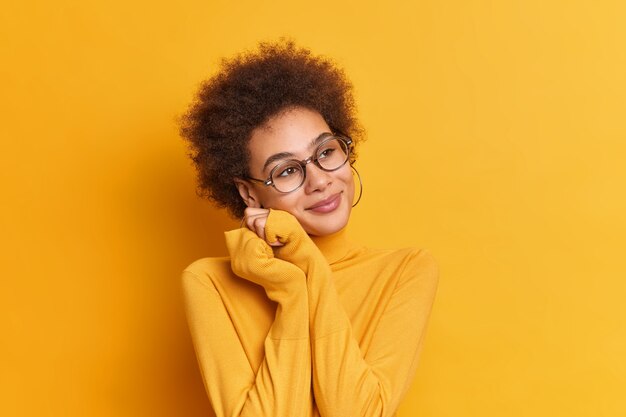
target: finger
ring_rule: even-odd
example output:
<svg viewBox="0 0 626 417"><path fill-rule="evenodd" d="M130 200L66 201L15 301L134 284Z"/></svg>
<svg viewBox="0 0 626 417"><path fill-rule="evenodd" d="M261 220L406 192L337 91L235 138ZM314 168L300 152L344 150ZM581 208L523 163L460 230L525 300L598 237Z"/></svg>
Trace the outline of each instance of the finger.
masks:
<svg viewBox="0 0 626 417"><path fill-rule="evenodd" d="M256 218L264 216L263 215L263 213L246 212L244 215L243 223L250 229L254 231L254 227L253 225Z"/></svg>
<svg viewBox="0 0 626 417"><path fill-rule="evenodd" d="M244 211L244 216L255 216L264 214L267 215L269 214L269 209L251 207L247 207Z"/></svg>
<svg viewBox="0 0 626 417"><path fill-rule="evenodd" d="M257 229L256 228L255 223L258 217L259 216L254 216L250 217L247 217L245 221L245 224L247 228L256 233L257 233Z"/></svg>
<svg viewBox="0 0 626 417"><path fill-rule="evenodd" d="M257 233L257 235L267 242L271 246L277 247L284 246L284 244L278 240L271 242L268 239L266 232L266 228L268 216L269 212L259 216L255 220L255 226Z"/></svg>
<svg viewBox="0 0 626 417"><path fill-rule="evenodd" d="M248 228L256 233L258 237L265 241L271 246L277 247L285 245L279 241L269 242L266 235L265 230L269 210L265 210L248 218L246 224Z"/></svg>
<svg viewBox="0 0 626 417"><path fill-rule="evenodd" d="M256 232L256 233L261 239L266 240L265 235L265 221L266 217L260 216L258 216L254 218L253 223L253 227L255 228L251 229Z"/></svg>
<svg viewBox="0 0 626 417"><path fill-rule="evenodd" d="M266 216L270 213L268 209L264 209L248 207L244 210L244 214L242 220L242 225L245 224L249 229L253 230L252 224L255 218L261 216Z"/></svg>

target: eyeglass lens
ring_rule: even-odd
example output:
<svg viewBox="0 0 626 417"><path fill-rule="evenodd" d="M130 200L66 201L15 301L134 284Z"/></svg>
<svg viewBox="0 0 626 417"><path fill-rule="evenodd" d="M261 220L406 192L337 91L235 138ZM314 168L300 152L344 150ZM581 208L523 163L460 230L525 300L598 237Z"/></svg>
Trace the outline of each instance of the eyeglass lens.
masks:
<svg viewBox="0 0 626 417"><path fill-rule="evenodd" d="M348 144L336 136L321 143L318 147L314 156L317 161L318 166L327 171L332 171L338 169L347 161L349 154ZM276 189L281 192L289 192L293 191L302 185L305 179L305 169L298 161L290 160L277 165L272 171L272 180Z"/></svg>

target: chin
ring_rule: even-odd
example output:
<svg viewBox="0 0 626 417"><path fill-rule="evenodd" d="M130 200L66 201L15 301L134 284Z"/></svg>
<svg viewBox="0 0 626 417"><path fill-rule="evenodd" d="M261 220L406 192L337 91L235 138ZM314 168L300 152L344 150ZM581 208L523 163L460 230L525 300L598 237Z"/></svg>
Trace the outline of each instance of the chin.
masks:
<svg viewBox="0 0 626 417"><path fill-rule="evenodd" d="M340 224L335 224L313 225L303 225L304 230L311 236L325 236L333 234L343 229L347 225L347 221Z"/></svg>
<svg viewBox="0 0 626 417"><path fill-rule="evenodd" d="M326 214L306 213L303 217L298 219L300 222L303 228L309 235L318 236L324 236L333 234L343 229L348 223L352 206L348 206L346 200L343 200L341 206L334 211Z"/></svg>

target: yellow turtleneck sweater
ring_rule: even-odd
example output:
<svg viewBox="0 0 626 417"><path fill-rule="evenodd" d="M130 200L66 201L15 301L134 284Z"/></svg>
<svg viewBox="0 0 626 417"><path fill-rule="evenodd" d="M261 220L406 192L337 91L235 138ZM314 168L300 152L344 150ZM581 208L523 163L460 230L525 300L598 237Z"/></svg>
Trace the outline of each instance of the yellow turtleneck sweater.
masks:
<svg viewBox="0 0 626 417"><path fill-rule="evenodd" d="M273 248L246 227L224 233L230 257L200 259L187 266L182 277L188 322L208 396L218 417L252 416L283 417L324 416L339 417L394 416L401 400L408 389L414 375L438 281L438 271L432 256L424 249L376 250L349 243L343 230L329 236L310 238L290 213L270 209L265 229L268 241L280 240L285 246Z"/></svg>

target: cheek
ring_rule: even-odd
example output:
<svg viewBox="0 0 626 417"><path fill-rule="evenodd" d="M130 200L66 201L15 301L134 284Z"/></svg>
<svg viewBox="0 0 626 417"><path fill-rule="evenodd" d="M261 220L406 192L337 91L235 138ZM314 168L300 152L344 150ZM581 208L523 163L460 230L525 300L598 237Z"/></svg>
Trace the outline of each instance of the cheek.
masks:
<svg viewBox="0 0 626 417"><path fill-rule="evenodd" d="M341 180L345 183L347 191L352 194L354 193L355 187L355 181L359 182L358 181L355 175L353 176L351 167L349 166L344 170L342 170Z"/></svg>
<svg viewBox="0 0 626 417"><path fill-rule="evenodd" d="M295 215L294 211L297 206L298 198L298 192L287 194L282 194L275 192L266 194L266 195L263 201L264 208L271 208L286 211L291 213Z"/></svg>

